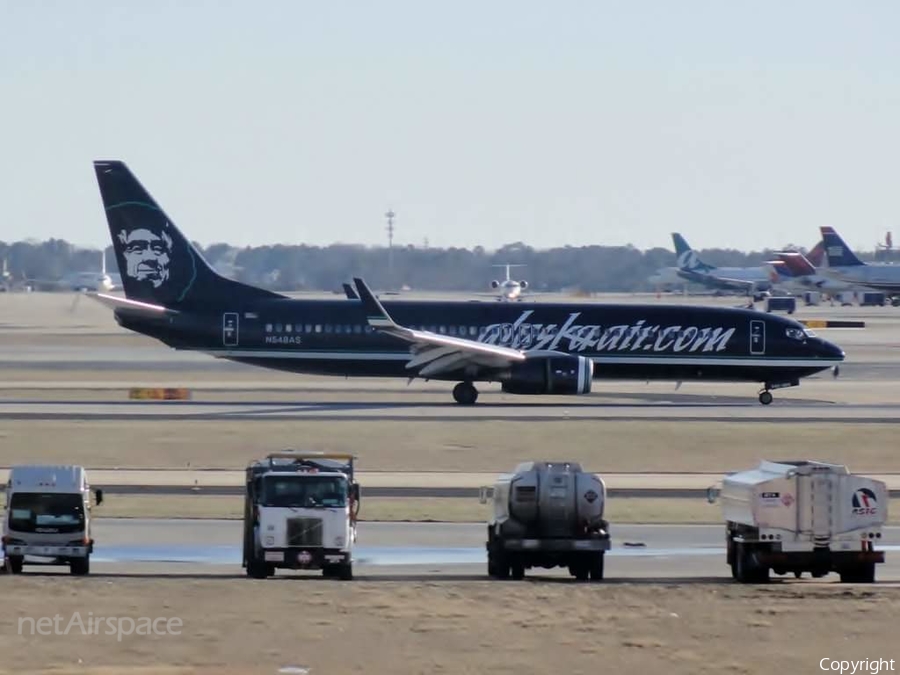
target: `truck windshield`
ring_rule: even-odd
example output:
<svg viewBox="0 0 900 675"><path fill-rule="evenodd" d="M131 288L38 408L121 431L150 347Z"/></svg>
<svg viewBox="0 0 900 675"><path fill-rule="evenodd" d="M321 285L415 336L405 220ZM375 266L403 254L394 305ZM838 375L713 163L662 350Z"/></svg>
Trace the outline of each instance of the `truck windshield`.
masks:
<svg viewBox="0 0 900 675"><path fill-rule="evenodd" d="M85 519L83 498L81 494L47 493L27 493L19 492L12 495L9 506L9 526L11 530L22 532L41 532L56 533L77 532L83 530Z"/></svg>
<svg viewBox="0 0 900 675"><path fill-rule="evenodd" d="M263 481L262 498L261 502L263 506L276 507L299 507L303 508L320 507L345 507L347 502L347 481L341 477L332 477L301 475L289 476L266 476Z"/></svg>

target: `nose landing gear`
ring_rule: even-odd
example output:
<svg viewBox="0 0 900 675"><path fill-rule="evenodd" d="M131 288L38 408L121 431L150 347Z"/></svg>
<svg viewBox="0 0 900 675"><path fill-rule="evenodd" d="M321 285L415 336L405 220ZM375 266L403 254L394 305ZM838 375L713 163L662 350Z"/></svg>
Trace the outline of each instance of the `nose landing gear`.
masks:
<svg viewBox="0 0 900 675"><path fill-rule="evenodd" d="M763 405L768 405L772 403L773 399L773 395L771 394L771 390L797 386L799 385L799 380L793 380L789 382L777 383L765 383L764 387L758 394L759 402Z"/></svg>
<svg viewBox="0 0 900 675"><path fill-rule="evenodd" d="M453 390L453 397L458 404L465 405L472 405L476 402L478 395L478 391L471 382L461 382L456 385Z"/></svg>

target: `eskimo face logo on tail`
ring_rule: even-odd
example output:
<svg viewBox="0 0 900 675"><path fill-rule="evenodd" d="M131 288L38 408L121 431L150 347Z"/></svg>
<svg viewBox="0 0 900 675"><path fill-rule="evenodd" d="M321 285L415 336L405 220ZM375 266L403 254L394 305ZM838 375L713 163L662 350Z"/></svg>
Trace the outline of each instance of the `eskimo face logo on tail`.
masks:
<svg viewBox="0 0 900 675"><path fill-rule="evenodd" d="M170 277L169 267L172 259L173 241L167 232L163 230L158 234L145 227L139 227L129 231L121 230L118 234L126 264L125 274L129 277L138 281L151 283L154 288L158 288L167 282Z"/></svg>
<svg viewBox="0 0 900 675"><path fill-rule="evenodd" d="M868 488L860 488L854 492L852 499L852 513L855 515L875 515L877 511L877 499L874 491Z"/></svg>

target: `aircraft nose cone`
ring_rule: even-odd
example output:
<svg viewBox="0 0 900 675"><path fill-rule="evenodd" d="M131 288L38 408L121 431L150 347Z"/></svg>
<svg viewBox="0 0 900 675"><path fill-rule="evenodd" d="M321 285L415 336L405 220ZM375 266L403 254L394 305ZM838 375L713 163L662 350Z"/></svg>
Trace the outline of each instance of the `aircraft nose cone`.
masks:
<svg viewBox="0 0 900 675"><path fill-rule="evenodd" d="M829 341L820 338L819 352L821 357L833 360L839 360L843 361L845 357L845 351L837 345Z"/></svg>

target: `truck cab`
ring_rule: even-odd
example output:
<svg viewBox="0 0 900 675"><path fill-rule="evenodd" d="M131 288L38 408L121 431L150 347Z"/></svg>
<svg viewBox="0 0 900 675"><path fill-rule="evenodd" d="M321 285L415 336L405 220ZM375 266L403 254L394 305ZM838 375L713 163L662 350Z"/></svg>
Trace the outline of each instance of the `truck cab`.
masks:
<svg viewBox="0 0 900 675"><path fill-rule="evenodd" d="M80 466L58 466L24 465L11 467L6 487L6 503L4 511L2 545L5 569L10 573L20 574L26 561L29 565L68 565L73 575L88 575L94 541L91 535L91 491L85 469ZM95 491L96 505L103 500L102 489Z"/></svg>
<svg viewBox="0 0 900 675"><path fill-rule="evenodd" d="M360 500L358 484L353 481L353 456L291 451L269 454L265 460L251 463L247 468L245 490L243 567L249 577L265 578L274 574L276 569L321 569L324 576L352 580L352 549L357 537L356 523Z"/></svg>

